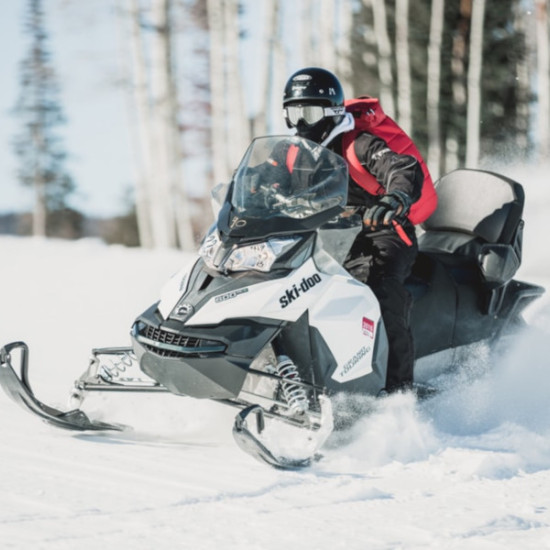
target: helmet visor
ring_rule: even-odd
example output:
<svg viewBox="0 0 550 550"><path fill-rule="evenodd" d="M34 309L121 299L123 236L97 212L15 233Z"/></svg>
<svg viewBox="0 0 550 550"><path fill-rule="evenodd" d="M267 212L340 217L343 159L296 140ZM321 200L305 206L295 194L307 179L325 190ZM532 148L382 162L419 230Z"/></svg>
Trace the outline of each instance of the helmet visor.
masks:
<svg viewBox="0 0 550 550"><path fill-rule="evenodd" d="M284 108L285 116L291 125L296 126L301 119L308 125L313 125L317 123L327 116L336 116L343 115L345 111L345 107L341 106L335 107L325 107L318 105L290 105Z"/></svg>

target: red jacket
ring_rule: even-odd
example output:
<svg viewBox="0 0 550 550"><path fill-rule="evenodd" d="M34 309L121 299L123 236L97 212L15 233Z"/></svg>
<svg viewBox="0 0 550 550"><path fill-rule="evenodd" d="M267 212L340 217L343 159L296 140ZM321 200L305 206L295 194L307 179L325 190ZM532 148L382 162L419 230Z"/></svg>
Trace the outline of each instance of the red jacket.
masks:
<svg viewBox="0 0 550 550"><path fill-rule="evenodd" d="M409 136L389 117L385 114L376 98L359 98L345 102L346 110L354 115L355 129L342 135L342 154L347 161L351 177L362 189L375 196L390 192L394 189L403 191L410 195L414 202L408 215L409 220L414 224L422 223L433 213L437 205L437 197L430 173L420 153ZM419 177L419 167L421 172Z"/></svg>

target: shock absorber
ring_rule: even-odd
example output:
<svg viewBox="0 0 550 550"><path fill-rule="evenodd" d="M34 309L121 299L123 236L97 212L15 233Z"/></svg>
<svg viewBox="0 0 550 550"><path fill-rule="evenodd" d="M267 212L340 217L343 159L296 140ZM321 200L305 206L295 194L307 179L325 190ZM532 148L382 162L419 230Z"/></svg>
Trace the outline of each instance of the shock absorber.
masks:
<svg viewBox="0 0 550 550"><path fill-rule="evenodd" d="M295 382L301 383L301 379L296 366L288 356L284 355L278 355L276 369L278 374L282 380L281 382L283 394L288 404L291 414L300 414L306 412L308 408L308 401L306 391L304 387Z"/></svg>

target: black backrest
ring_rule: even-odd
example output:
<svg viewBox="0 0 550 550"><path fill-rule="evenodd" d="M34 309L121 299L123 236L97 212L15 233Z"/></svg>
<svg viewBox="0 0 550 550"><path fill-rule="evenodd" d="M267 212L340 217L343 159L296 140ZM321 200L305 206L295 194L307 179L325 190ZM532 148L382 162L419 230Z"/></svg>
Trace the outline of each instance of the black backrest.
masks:
<svg viewBox="0 0 550 550"><path fill-rule="evenodd" d="M425 231L449 231L469 234L490 243L512 244L522 217L524 202L524 194L522 186L518 183L501 175L487 171L468 169L458 169L441 177L436 183L438 206L435 212L422 226Z"/></svg>

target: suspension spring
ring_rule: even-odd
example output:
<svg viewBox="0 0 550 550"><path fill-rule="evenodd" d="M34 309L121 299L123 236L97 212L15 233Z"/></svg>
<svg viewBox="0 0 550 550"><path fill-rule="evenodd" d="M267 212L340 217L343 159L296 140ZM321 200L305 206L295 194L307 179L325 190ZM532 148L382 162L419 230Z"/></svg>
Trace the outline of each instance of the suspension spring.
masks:
<svg viewBox="0 0 550 550"><path fill-rule="evenodd" d="M306 391L304 387L296 383L300 383L301 379L296 366L288 356L282 355L277 357L278 362L276 367L278 375L282 378L281 384L284 397L288 404L291 414L300 414L306 412L308 408L308 401Z"/></svg>
<svg viewBox="0 0 550 550"><path fill-rule="evenodd" d="M100 377L109 382L125 373L128 368L132 367L135 362L135 355L126 352L119 355L114 356L106 354L100 364L99 371L100 369Z"/></svg>

